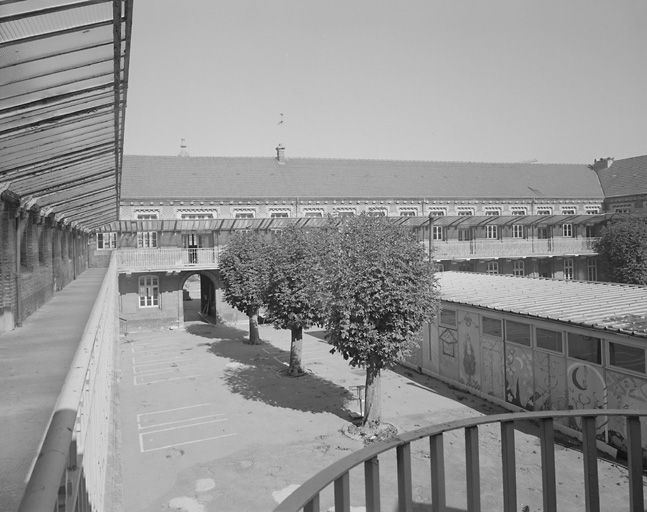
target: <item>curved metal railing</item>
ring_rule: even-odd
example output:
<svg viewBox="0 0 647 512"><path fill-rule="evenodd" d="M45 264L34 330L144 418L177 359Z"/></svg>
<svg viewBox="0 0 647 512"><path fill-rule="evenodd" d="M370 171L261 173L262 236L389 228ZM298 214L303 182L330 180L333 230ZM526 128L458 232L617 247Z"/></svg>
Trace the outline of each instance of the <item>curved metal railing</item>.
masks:
<svg viewBox="0 0 647 512"><path fill-rule="evenodd" d="M538 422L541 447L541 465L543 510L547 512L557 510L557 496L555 478L555 420L581 418L581 423L585 500L586 511L600 511L596 437L596 418L613 416L625 418L628 468L630 511L644 511L642 468L642 450L640 417L647 416L647 411L591 409L583 410L528 412L484 416L447 422L404 433L391 440L363 448L337 461L305 482L274 509L274 512L318 512L320 508L320 493L330 485L334 485L334 512L350 512L350 493L349 471L364 463L364 486L367 511L380 512L380 485L378 456L392 450L396 450L398 511L407 512L413 510L411 458L411 442L429 438L431 473L431 487L434 511L442 512L446 511L443 433L464 429L465 438L467 511L477 512L481 511L478 426L499 423L501 430L501 451L504 512L518 512L517 506L514 422Z"/></svg>
<svg viewBox="0 0 647 512"><path fill-rule="evenodd" d="M118 338L117 307L117 261L113 254L62 389L60 393L41 448L19 508L19 512L78 511L106 511L106 487L109 476L107 468L110 445L112 386L116 342Z"/></svg>

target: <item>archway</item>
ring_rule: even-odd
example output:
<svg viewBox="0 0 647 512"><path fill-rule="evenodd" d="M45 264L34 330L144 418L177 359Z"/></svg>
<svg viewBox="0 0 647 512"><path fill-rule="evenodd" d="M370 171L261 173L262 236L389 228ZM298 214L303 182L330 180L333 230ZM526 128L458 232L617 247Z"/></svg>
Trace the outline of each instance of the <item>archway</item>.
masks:
<svg viewBox="0 0 647 512"><path fill-rule="evenodd" d="M196 271L194 272L184 272L181 279L182 307L182 312L181 316L185 322L205 321L215 323L217 319L216 292L219 282L218 276L214 272L208 271Z"/></svg>

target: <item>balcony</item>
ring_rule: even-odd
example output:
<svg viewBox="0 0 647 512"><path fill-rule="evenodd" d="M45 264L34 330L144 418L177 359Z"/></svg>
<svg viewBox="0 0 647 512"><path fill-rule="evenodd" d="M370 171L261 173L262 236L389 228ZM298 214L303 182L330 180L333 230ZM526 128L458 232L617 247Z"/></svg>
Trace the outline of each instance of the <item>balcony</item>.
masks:
<svg viewBox="0 0 647 512"><path fill-rule="evenodd" d="M466 241L451 240L447 241L432 241L433 258L437 260L491 258L520 257L538 257L576 255L591 256L596 255L594 245L598 238L578 238L556 237L548 239L507 239L499 240L477 239Z"/></svg>
<svg viewBox="0 0 647 512"><path fill-rule="evenodd" d="M153 248L121 249L116 251L118 272L123 273L158 271L174 271L191 270L214 269L218 267L218 260L220 248L173 248Z"/></svg>

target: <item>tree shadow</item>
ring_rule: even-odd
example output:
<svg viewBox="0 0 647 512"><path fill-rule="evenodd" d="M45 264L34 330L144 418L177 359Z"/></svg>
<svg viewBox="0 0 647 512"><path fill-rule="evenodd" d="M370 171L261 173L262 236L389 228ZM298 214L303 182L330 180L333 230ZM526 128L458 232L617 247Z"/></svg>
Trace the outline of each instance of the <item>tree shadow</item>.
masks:
<svg viewBox="0 0 647 512"><path fill-rule="evenodd" d="M268 343L253 345L242 343L246 338L246 332L235 328L221 325L194 325L187 328L188 333L213 340L202 345L207 347L210 354L231 360L226 366L222 379L232 392L240 395L249 400L258 401L274 407L280 407L314 413L332 413L347 421L352 419L346 404L356 397L347 389L308 371L300 377L287 377L286 372L289 352Z"/></svg>

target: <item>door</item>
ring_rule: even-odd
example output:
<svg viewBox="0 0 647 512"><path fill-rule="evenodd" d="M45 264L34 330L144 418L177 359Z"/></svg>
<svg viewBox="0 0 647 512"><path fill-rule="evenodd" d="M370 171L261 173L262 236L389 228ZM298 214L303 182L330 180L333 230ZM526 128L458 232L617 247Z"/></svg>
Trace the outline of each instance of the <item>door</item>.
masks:
<svg viewBox="0 0 647 512"><path fill-rule="evenodd" d="M184 234L183 237L183 247L187 250L188 260L188 264L198 264L198 251L202 246L202 236L197 234Z"/></svg>

